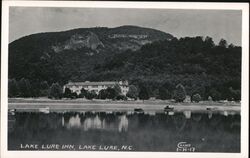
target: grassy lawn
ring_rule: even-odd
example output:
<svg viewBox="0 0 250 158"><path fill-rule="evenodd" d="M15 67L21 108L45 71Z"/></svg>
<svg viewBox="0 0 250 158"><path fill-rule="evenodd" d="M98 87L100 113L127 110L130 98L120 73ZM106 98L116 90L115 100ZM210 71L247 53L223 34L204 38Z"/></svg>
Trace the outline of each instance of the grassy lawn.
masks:
<svg viewBox="0 0 250 158"><path fill-rule="evenodd" d="M169 100L149 100L141 101L143 100L131 101L123 101L101 100L97 100L75 99L65 99L57 100L45 98L10 98L9 101L9 106L8 104L9 109L21 109L24 111L32 111L47 107L52 111L62 111L60 110L73 111L89 110L96 111L132 111L136 108L141 108L145 111L152 111L156 112L159 111L163 111L164 107L167 105L173 106L175 111L184 111L188 110L193 111L207 111L207 107L211 107L215 109L214 111L231 111L240 112L240 103L230 102L212 102L204 101L197 103L176 103Z"/></svg>
<svg viewBox="0 0 250 158"><path fill-rule="evenodd" d="M143 104L148 105L146 104L162 105L160 104L169 105L195 105L208 106L212 105L219 106L240 106L240 103L238 102L225 102L207 101L202 101L198 103L193 102L191 103L185 102L181 103L177 103L173 101L169 100L158 100L160 99L152 100L139 100L133 101L135 100L126 101L102 100L98 99L88 100L83 98L73 99L64 99L66 98L55 100L57 99L41 98L9 98L8 101L10 103L73 103L71 104L78 103L97 104L99 103L100 104L106 103L111 104L118 104L116 103L123 104Z"/></svg>

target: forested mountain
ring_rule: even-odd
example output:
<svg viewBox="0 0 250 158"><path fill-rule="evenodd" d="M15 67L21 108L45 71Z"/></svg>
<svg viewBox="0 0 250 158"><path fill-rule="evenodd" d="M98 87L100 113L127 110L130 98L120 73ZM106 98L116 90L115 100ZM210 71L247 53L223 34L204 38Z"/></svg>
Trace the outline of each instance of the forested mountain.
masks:
<svg viewBox="0 0 250 158"><path fill-rule="evenodd" d="M57 82L63 83L69 80L83 79L91 72L94 65L102 63L104 58L109 58L113 55L124 51L128 49L133 50L138 50L144 44L159 40L171 40L174 36L157 30L132 26L123 26L115 28L104 28L102 27L77 29L63 32L47 33L40 33L24 37L9 44L9 78L13 78L20 79L24 77L32 80L34 79L45 80L50 83Z"/></svg>
<svg viewBox="0 0 250 158"><path fill-rule="evenodd" d="M228 46L226 40L221 40L219 45L215 45L213 41L210 37L187 37L178 39L169 34L157 30L132 26L123 26L115 28L97 28L78 29L62 32L36 34L24 37L9 44L9 78L17 80L24 78L28 79L32 85L37 85L45 81L50 85L53 83L58 82L62 85L69 81L97 81L126 80L139 88L143 86L148 90L150 96L158 97L163 95L170 99L172 92L176 85L180 83L185 87L187 94L191 95L198 92L204 100L211 96L215 99L232 99L232 94L240 100L241 78L241 47L233 46L232 44Z"/></svg>

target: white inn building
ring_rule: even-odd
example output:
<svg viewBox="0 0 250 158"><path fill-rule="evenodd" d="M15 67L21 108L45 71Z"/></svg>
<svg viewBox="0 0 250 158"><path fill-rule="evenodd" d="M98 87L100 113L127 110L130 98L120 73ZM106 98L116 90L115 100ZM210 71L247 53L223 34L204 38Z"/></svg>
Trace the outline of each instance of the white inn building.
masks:
<svg viewBox="0 0 250 158"><path fill-rule="evenodd" d="M98 95L100 91L100 90L105 89L109 87L113 88L116 84L120 86L121 90L121 93L124 95L126 95L129 89L128 82L126 81L112 81L94 82L87 81L83 82L70 82L65 85L64 84L63 90L64 92L66 88L69 88L72 92L76 92L79 95L81 93L81 89L84 88L86 90L90 91L94 90Z"/></svg>

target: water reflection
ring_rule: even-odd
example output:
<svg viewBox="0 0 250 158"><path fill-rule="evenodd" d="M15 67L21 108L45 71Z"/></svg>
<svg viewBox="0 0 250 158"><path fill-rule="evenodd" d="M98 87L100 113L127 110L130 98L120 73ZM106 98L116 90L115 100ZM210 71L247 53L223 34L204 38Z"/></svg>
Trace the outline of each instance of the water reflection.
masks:
<svg viewBox="0 0 250 158"><path fill-rule="evenodd" d="M118 128L119 132L126 131L128 130L128 120L126 116L127 115L121 115L123 116L119 116L119 123Z"/></svg>
<svg viewBox="0 0 250 158"><path fill-rule="evenodd" d="M228 112L226 111L223 112L224 116L228 116Z"/></svg>
<svg viewBox="0 0 250 158"><path fill-rule="evenodd" d="M93 116L88 116L76 114L76 115L68 117L70 118L66 122L64 116L62 116L62 126L67 128L68 129L75 128L82 129L85 131L97 129L102 130L113 130L121 132L127 131L128 129L128 119L126 114L124 114L115 118L116 119L112 119L112 115L109 116L110 113L107 114L106 118L101 118L102 116L102 114L98 113L91 113L95 115Z"/></svg>
<svg viewBox="0 0 250 158"><path fill-rule="evenodd" d="M190 119L191 117L191 111L183 111L184 116L185 114L186 119Z"/></svg>
<svg viewBox="0 0 250 158"><path fill-rule="evenodd" d="M174 115L174 111L170 111L169 113L168 111L168 115L171 115L169 116Z"/></svg>
<svg viewBox="0 0 250 158"><path fill-rule="evenodd" d="M176 142L185 141L191 142L198 149L195 151L201 151L216 152L214 151L236 152L240 152L240 115L233 112L227 112L227 116L222 113L215 113L212 111L208 111L204 113L200 113L188 111L180 112L173 111L165 112L149 112L145 111L145 113L123 112L83 112L49 113L50 114L25 112L24 113L18 112L14 115L10 115L8 119L8 148L11 150L19 149L20 143L32 143L50 143L73 144L104 144L111 145L128 144L134 146L136 151L176 151Z"/></svg>
<svg viewBox="0 0 250 158"><path fill-rule="evenodd" d="M210 110L208 113L208 118L211 119L213 115L213 114Z"/></svg>
<svg viewBox="0 0 250 158"><path fill-rule="evenodd" d="M106 128L105 124L106 126L105 120L102 120L102 122L97 114L94 118L86 118L83 122L83 128L86 132L87 131L90 129L104 129Z"/></svg>
<svg viewBox="0 0 250 158"><path fill-rule="evenodd" d="M73 127L79 128L81 125L81 121L79 115L78 113L76 116L69 117L71 118L69 120L67 124L66 122L66 127L69 128L75 128Z"/></svg>

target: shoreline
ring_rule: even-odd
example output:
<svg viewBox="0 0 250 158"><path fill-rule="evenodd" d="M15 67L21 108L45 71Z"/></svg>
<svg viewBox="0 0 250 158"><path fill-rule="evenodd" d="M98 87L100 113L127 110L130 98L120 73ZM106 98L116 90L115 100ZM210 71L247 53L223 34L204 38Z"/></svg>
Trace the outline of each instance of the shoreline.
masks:
<svg viewBox="0 0 250 158"><path fill-rule="evenodd" d="M168 105L174 108L173 111L178 112L188 111L197 112L210 112L208 111L217 112L222 112L227 111L231 112L240 113L241 109L240 103L231 102L227 103L202 101L198 103L178 103L172 102L168 100L150 100L140 101L142 100L136 101L121 101L99 100L95 100L77 99L73 100L67 99L55 100L44 98L36 98L38 99L30 98L9 98L8 108L9 110L14 109L21 112L38 112L42 109L47 108L51 112L78 112L83 111L106 112L133 112L135 108L140 108L144 110L142 111L149 112L164 112L164 108ZM207 108L212 109L207 111Z"/></svg>

